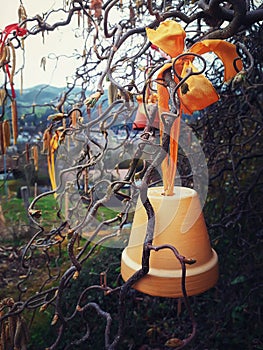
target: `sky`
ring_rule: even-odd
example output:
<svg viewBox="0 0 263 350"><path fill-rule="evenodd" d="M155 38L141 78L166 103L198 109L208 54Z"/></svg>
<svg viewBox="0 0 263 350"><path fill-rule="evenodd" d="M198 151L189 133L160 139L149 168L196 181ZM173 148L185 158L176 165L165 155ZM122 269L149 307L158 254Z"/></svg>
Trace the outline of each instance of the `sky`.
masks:
<svg viewBox="0 0 263 350"><path fill-rule="evenodd" d="M77 66L82 63L71 56L77 53L82 54L83 49L84 39L80 32L77 38L72 30L77 28L77 14L69 26L62 27L46 34L44 44L41 34L34 36L29 36L25 41L25 66L23 72L23 84L25 88L35 86L41 84L46 84L61 87L66 87L67 78L73 75ZM28 18L33 17L37 14L42 14L53 8L57 9L62 7L64 0L22 0L27 13ZM18 9L20 4L20 0L6 0L3 8L0 13L0 29L4 29L7 25L18 22ZM17 69L23 64L23 56L21 50L17 50ZM58 12L54 17L50 18L49 23L50 24L62 19L62 13ZM16 76L14 80L15 88L20 89L20 76ZM46 71L40 66L42 57L46 57ZM3 76L0 71L0 85L3 81ZM59 54L61 55L57 61L54 54ZM255 3L260 3L260 1L256 0Z"/></svg>
<svg viewBox="0 0 263 350"><path fill-rule="evenodd" d="M41 84L46 84L61 87L66 86L66 76L71 76L74 72L77 64L79 66L79 61L75 59L70 59L66 57L76 53L76 48L82 48L83 37L75 38L72 28L77 28L77 15L71 27L64 27L55 31L45 35L45 40L44 44L41 34L34 36L29 36L25 41L25 65L23 73L24 88L32 87ZM37 14L41 14L48 11L51 7L58 8L62 7L63 0L23 0L23 4L26 10L28 17L32 17ZM5 2L4 8L0 13L0 29L3 30L7 25L18 22L18 9L20 4L20 0L9 0ZM17 69L23 63L23 56L21 50L17 50ZM46 72L40 65L42 57L47 57L51 54L51 58L46 60ZM20 88L20 74L14 78L15 88ZM64 55L58 61L54 57L54 53L59 53ZM50 19L50 23L62 18L61 12L56 18ZM3 78L0 73L1 83ZM82 49L79 52L81 53Z"/></svg>

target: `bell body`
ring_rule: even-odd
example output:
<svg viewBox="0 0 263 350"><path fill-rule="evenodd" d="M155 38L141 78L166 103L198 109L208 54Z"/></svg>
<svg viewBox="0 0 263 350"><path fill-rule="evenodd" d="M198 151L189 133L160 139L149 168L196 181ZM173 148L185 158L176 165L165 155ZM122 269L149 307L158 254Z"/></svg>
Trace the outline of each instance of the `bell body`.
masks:
<svg viewBox="0 0 263 350"><path fill-rule="evenodd" d="M186 290L188 295L197 295L207 290L216 284L218 277L218 260L216 252L211 247L210 242L199 199L195 190L184 187L175 187L174 196L163 196L163 187L154 187L148 189L148 197L155 211L155 226L153 244L155 246L166 244L174 246L180 254L187 258L197 260L193 265L186 265ZM181 264L170 249L162 249L158 251L151 251L150 258L150 269L147 275L134 284L133 288L144 293L155 296L172 297L182 297L181 279L182 273ZM131 277L137 270L141 269L142 251L146 232L147 222L147 215L145 209L140 200L138 200L128 245L124 250L122 254L121 271L122 276L125 281Z"/></svg>

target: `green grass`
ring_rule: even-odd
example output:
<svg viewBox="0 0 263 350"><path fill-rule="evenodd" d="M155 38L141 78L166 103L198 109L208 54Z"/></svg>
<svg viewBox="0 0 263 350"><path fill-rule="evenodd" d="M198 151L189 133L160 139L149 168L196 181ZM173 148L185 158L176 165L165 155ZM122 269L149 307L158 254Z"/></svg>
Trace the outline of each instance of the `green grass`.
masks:
<svg viewBox="0 0 263 350"><path fill-rule="evenodd" d="M12 180L8 180L7 183L8 191L16 193L17 189L23 185L24 185L22 179L17 179L19 180L13 179ZM0 192L1 198L6 195L5 190L5 185L3 180L0 180Z"/></svg>
<svg viewBox="0 0 263 350"><path fill-rule="evenodd" d="M6 225L15 225L19 223L28 223L29 221L28 215L22 199L14 197L8 198L4 197L0 202L2 206L2 210L5 220ZM39 209L42 213L42 217L45 222L50 225L57 221L57 202L53 196L47 196L40 199L37 203L34 209ZM33 200L30 198L30 202Z"/></svg>
<svg viewBox="0 0 263 350"><path fill-rule="evenodd" d="M6 224L12 224L12 225L22 221L23 222L27 222L28 218L27 217L27 213L22 200L17 198L9 198L11 199L6 199L2 201L1 200L3 214L6 222Z"/></svg>
<svg viewBox="0 0 263 350"><path fill-rule="evenodd" d="M39 199L34 207L34 209L36 209L41 210L43 219L46 223L49 222L55 222L58 220L57 216L58 206L57 202L53 195L49 195L44 197L43 196L40 200Z"/></svg>
<svg viewBox="0 0 263 350"><path fill-rule="evenodd" d="M98 210L97 215L97 217L98 221L102 221L110 219L115 217L119 212L110 208L101 206Z"/></svg>

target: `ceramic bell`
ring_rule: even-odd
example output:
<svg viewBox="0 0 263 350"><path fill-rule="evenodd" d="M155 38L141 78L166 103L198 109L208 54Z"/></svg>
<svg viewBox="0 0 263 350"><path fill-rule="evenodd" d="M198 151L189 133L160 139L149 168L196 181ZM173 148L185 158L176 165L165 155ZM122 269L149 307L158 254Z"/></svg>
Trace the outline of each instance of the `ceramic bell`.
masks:
<svg viewBox="0 0 263 350"><path fill-rule="evenodd" d="M186 291L189 296L199 294L207 290L216 284L218 277L218 258L216 253L211 247L208 234L199 199L196 191L185 187L175 187L174 195L170 196L163 196L163 187L154 187L148 189L148 197L155 211L155 227L153 245L158 246L164 244L169 244L175 247L179 253L187 258L197 260L193 265L186 265ZM163 249L158 251L151 251L150 258L150 269L147 275L134 284L133 288L141 292L154 296L172 297L175 298L183 296L181 288L181 279L182 273L181 264L170 249ZM121 273L124 281L130 278L137 270L141 269L142 250L146 232L147 220L147 215L145 209L140 200L138 200L128 245L124 250L122 254L121 265Z"/></svg>

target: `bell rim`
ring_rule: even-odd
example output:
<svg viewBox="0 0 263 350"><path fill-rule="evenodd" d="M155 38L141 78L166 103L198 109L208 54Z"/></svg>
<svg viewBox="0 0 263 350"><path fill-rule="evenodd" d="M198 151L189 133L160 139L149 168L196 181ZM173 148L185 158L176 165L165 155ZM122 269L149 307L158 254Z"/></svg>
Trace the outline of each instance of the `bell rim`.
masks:
<svg viewBox="0 0 263 350"><path fill-rule="evenodd" d="M218 256L215 250L211 247L211 258L207 262L203 264L198 266L194 266L194 264L190 266L186 266L186 276L189 277L208 272L208 271L213 269L218 263ZM154 276L162 278L181 278L182 274L182 269L159 269L150 267L148 274L150 276ZM129 268L135 272L141 269L141 265L129 257L127 252L128 248L127 246L122 253L122 262Z"/></svg>

